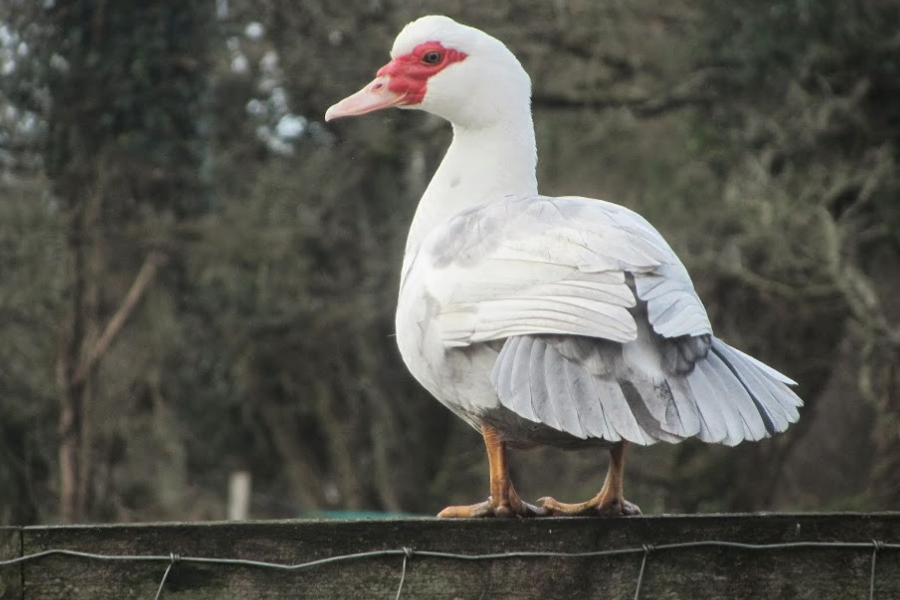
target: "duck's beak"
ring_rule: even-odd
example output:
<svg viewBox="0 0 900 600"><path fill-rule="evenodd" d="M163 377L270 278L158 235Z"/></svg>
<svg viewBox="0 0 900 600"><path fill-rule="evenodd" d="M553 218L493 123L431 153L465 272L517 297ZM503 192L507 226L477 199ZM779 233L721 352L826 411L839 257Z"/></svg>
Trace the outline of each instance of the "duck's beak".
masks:
<svg viewBox="0 0 900 600"><path fill-rule="evenodd" d="M325 121L333 120L338 118L361 115L385 108L405 104L407 94L394 92L389 89L390 75L383 75L378 77L359 91L331 106L325 113Z"/></svg>

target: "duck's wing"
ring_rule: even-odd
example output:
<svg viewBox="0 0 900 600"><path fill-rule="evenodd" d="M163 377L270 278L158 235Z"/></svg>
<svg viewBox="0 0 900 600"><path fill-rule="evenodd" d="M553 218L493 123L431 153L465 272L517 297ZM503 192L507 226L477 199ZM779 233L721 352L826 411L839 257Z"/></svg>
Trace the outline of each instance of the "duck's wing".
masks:
<svg viewBox="0 0 900 600"><path fill-rule="evenodd" d="M421 258L426 261L424 294L447 350L495 340L505 340L491 377L501 403L521 416L582 438L594 437L648 444L659 440L676 441L695 434L705 441L735 444L744 439L758 439L784 429L798 418L799 398L786 386L794 382L772 369L713 338L708 316L684 267L660 234L638 214L616 205L586 198L512 197L463 212L428 237Z"/></svg>

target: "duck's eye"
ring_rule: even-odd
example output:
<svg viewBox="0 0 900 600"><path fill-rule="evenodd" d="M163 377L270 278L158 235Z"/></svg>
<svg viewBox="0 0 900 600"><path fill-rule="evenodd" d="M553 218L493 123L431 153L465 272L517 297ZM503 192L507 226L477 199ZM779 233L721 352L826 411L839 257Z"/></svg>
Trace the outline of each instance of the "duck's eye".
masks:
<svg viewBox="0 0 900 600"><path fill-rule="evenodd" d="M433 65L437 64L441 61L443 56L441 52L437 51L429 51L422 56L422 62L426 64Z"/></svg>

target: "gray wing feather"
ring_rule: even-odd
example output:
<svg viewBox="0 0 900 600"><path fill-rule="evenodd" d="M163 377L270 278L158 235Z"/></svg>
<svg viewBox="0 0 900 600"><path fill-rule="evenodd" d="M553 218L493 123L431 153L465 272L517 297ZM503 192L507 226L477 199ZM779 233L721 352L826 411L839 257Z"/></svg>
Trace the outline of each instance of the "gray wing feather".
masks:
<svg viewBox="0 0 900 600"><path fill-rule="evenodd" d="M536 420L533 410L533 398L536 387L530 376L530 358L533 351L531 338L524 336L510 338L518 342L514 353L510 352L513 357L508 368L510 379L510 385L515 387L514 395L519 398L517 405L524 416L532 420Z"/></svg>
<svg viewBox="0 0 900 600"><path fill-rule="evenodd" d="M794 386L798 384L795 381L769 366L749 355L733 347L727 346L731 353L750 363L756 367L771 378L784 384ZM802 406L802 402L798 397L791 405L798 406Z"/></svg>
<svg viewBox="0 0 900 600"><path fill-rule="evenodd" d="M765 438L768 434L764 420L747 390L733 374L728 367L715 352L710 352L704 361L697 366L702 367L713 385L719 389L722 400L732 402L737 408L740 413L744 426L744 438L755 441Z"/></svg>
<svg viewBox="0 0 900 600"><path fill-rule="evenodd" d="M594 364L597 374L593 374L583 363L566 358L557 346L564 346L565 354L570 355L579 353L569 346L576 343L577 338L565 338L549 336L516 336L506 341L495 364L491 378L502 404L527 419L542 423L582 439L590 437L616 441L624 439L643 445L651 444L661 439L673 441L680 438L663 431L657 422L649 417L639 420L629 401L618 381L603 377Z"/></svg>
<svg viewBox="0 0 900 600"><path fill-rule="evenodd" d="M532 344L532 349L528 363L528 375L531 388L530 407L525 413L521 413L525 417L533 420L537 420L535 406L542 406L550 403L550 395L546 381L545 364L545 354L546 346L543 344Z"/></svg>
<svg viewBox="0 0 900 600"><path fill-rule="evenodd" d="M634 291L625 283L626 273L648 273L673 263L683 270L676 256L657 232L628 209L600 201L576 198L551 198L535 196L508 199L464 211L430 234L425 253L433 267L426 285L440 306L437 317L446 347L456 347L523 334L567 334L603 338L624 343L635 338L635 325L628 309L635 305ZM677 282L683 288L686 281L690 295L694 292L686 275ZM689 298L678 305L692 306Z"/></svg>
<svg viewBox="0 0 900 600"><path fill-rule="evenodd" d="M654 300L664 295L674 292L682 292L682 286L681 282L664 276L658 273L649 273L640 278L637 286L640 297L647 301Z"/></svg>
<svg viewBox="0 0 900 600"><path fill-rule="evenodd" d="M510 344L510 349L499 354L492 372L492 385L500 397L515 398L519 398L518 390L514 390L512 386L512 378L514 362L517 347L523 338L521 337L513 337L508 340ZM516 402L515 411L521 414L524 411L525 407Z"/></svg>
<svg viewBox="0 0 900 600"><path fill-rule="evenodd" d="M722 341L715 339L712 350L727 366L752 398L756 407L763 419L770 434L783 431L800 417L796 407L801 406L802 402L787 385L770 377L767 372L759 369L755 361L751 362L745 359L743 353L739 354Z"/></svg>
<svg viewBox="0 0 900 600"><path fill-rule="evenodd" d="M601 387L600 402L604 413L611 426L621 438L642 445L650 445L657 441L646 433L636 419L620 386L615 381L605 381Z"/></svg>
<svg viewBox="0 0 900 600"><path fill-rule="evenodd" d="M702 424L699 411L689 386L683 378L672 378L666 380L665 384L673 401L667 406L666 419L662 426L665 430L683 437L688 437L700 434Z"/></svg>
<svg viewBox="0 0 900 600"><path fill-rule="evenodd" d="M685 268L657 230L637 214L620 206L597 200L570 197L556 198L532 196L509 198L464 211L429 235L426 254L432 260L434 278L428 285L441 307L437 316L447 347L456 347L523 334L568 334L602 338L624 343L634 339L636 327L627 309L635 305L633 290L623 282L626 274L633 278L636 295L647 302L649 322L657 333L665 337L711 335L711 325Z"/></svg>
<svg viewBox="0 0 900 600"><path fill-rule="evenodd" d="M674 402L671 392L668 387L664 383L659 384L634 377L629 383L634 388L634 392L640 399L650 417L661 425L664 429L668 429L665 425L667 421L667 413L670 403ZM671 432L676 433L681 429L676 425Z"/></svg>
<svg viewBox="0 0 900 600"><path fill-rule="evenodd" d="M712 337L712 327L685 268L659 233L639 215L613 204L576 198L520 197L462 212L430 238L427 254L434 260L427 287L440 308L436 316L447 349L496 340L505 340L490 377L502 405L525 418L581 438L594 437L648 444L661 440L674 441L695 435L706 441L733 445L744 439L759 439L783 430L798 418L799 399L787 386L795 383L775 370Z"/></svg>
<svg viewBox="0 0 900 600"><path fill-rule="evenodd" d="M704 360L698 363L688 375L687 380L691 388L701 414L711 436L709 440L703 440L703 430L701 430L701 440L706 441L718 442L730 446L734 446L744 439L744 426L740 413L731 400L723 396L723 390L717 387L710 377Z"/></svg>
<svg viewBox="0 0 900 600"><path fill-rule="evenodd" d="M729 433L726 419L721 407L715 398L715 391L702 373L695 369L684 379L690 390L699 414L701 426L698 435L700 440L709 443L721 443L727 440Z"/></svg>
<svg viewBox="0 0 900 600"><path fill-rule="evenodd" d="M779 379L788 379L767 365L764 371L760 367L761 363L728 345L720 340L716 340L713 349L718 353L720 357L727 356L730 365L742 374L745 379L754 387L750 393L760 392L760 401L767 402L766 407L779 407L790 424L794 422L800 417L797 408L803 405L802 400L784 383ZM777 375L777 380L768 374L773 373Z"/></svg>
<svg viewBox="0 0 900 600"><path fill-rule="evenodd" d="M601 429L610 433L604 439L614 440L623 439L640 443L652 443L656 439L649 435L646 425L634 411L625 392L616 377L616 373L622 370L622 355L621 346L613 342L582 337L573 336L564 338L556 337L545 338L553 351L559 353L561 360L572 365L578 365L583 372L584 381L590 382L590 387L584 391L596 401L582 400L577 404L582 426L587 433Z"/></svg>
<svg viewBox="0 0 900 600"><path fill-rule="evenodd" d="M554 351L550 348L544 348L544 355L543 368L548 394L547 401L541 407L540 411L535 406L535 412L540 421L562 431L554 412L555 404L552 398L560 398L567 397L568 393L565 381L566 376L562 362ZM506 404L501 396L501 402Z"/></svg>
<svg viewBox="0 0 900 600"><path fill-rule="evenodd" d="M615 433L617 439L623 439L640 444L652 444L653 440L645 441L647 437L631 411L626 398L621 388L616 382L607 380L597 380L597 387L600 394L600 404L610 427Z"/></svg>
<svg viewBox="0 0 900 600"><path fill-rule="evenodd" d="M594 403L590 401L579 403L578 407L580 419L583 429L588 436L614 441L621 439L621 437L607 417L602 406L600 399L614 392L614 390L604 390L602 384L598 384L598 379L592 375L589 380L592 396L597 399Z"/></svg>
<svg viewBox="0 0 900 600"><path fill-rule="evenodd" d="M582 366L566 360L562 360L563 369L565 376L567 395L562 397L554 398L554 408L557 420L563 430L583 439L587 437L578 412L584 412L587 417L590 407L598 402L596 390L590 382L590 376Z"/></svg>
<svg viewBox="0 0 900 600"><path fill-rule="evenodd" d="M649 272L637 272L633 273L635 287L638 297L647 302L647 317L655 332L665 337L672 338L688 335L699 336L713 333L705 310L693 287L690 277L681 263L676 260L670 263L662 265Z"/></svg>
<svg viewBox="0 0 900 600"><path fill-rule="evenodd" d="M770 367L765 370L716 338L706 342L692 338L662 341L676 349L679 359L670 361L671 370L664 381L657 383L636 375L636 365L627 363L619 345L608 341L568 336L526 336L507 338L494 366L492 381L502 405L527 419L544 424L579 438L599 438L611 441L625 440L644 445L662 441L676 442L695 435L705 442L734 445L745 439L758 440L783 430L798 418L797 408L802 402L783 382L769 375ZM681 361L690 361L687 368Z"/></svg>
<svg viewBox="0 0 900 600"><path fill-rule="evenodd" d="M562 343L558 338L554 340L551 352L558 352L565 362L579 365L584 372L580 381L585 385L581 392L584 398L593 398L597 401L580 401L576 405L582 430L590 437L598 437L609 440L619 440L620 436L605 414L602 405L602 398L619 391L606 389L606 382L614 368L598 349L605 344L598 340L576 336L567 338Z"/></svg>

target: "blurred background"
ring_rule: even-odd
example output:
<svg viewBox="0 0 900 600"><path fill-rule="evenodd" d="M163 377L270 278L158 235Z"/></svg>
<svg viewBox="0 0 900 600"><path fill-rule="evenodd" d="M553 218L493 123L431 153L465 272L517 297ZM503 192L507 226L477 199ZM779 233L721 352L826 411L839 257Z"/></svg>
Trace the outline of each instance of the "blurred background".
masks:
<svg viewBox="0 0 900 600"><path fill-rule="evenodd" d="M0 18L0 524L218 519L227 517L229 481L242 472L252 480L251 519L371 511L433 514L448 503L471 503L487 496L487 467L480 437L425 393L404 369L392 336L401 255L414 207L450 139L447 124L421 113L391 111L325 125L326 107L366 84L381 65L403 23L439 11L505 40L533 77L542 192L600 197L634 208L658 226L689 268L719 336L801 381L802 420L779 438L729 449L692 442L633 449L626 472L626 494L647 513L770 510L880 510L900 508L900 0L670 0L527 0L512 4L479 0L246 0L122 2L111 0L2 0ZM522 496L584 500L598 491L605 469L605 452L537 450L513 455L513 477Z"/></svg>

